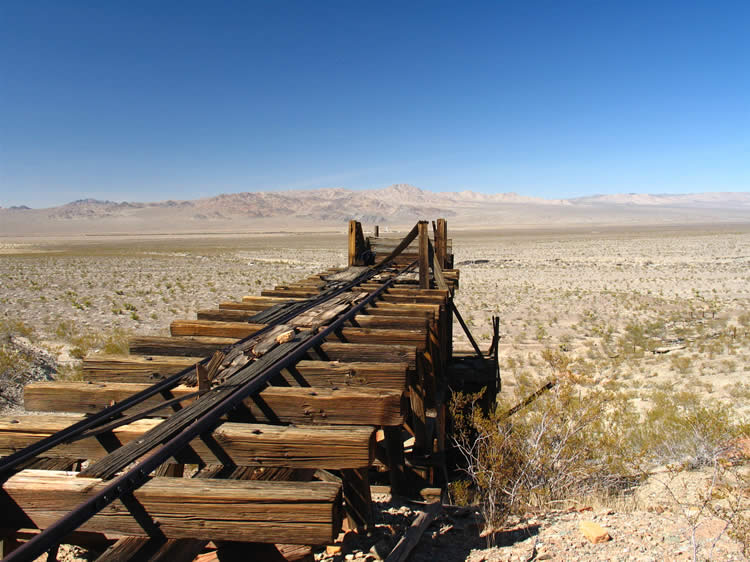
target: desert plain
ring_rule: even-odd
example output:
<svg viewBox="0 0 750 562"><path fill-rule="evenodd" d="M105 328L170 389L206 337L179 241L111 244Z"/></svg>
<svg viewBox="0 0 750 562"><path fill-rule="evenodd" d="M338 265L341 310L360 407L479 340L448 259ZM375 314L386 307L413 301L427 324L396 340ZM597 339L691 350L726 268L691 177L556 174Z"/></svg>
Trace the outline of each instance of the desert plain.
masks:
<svg viewBox="0 0 750 562"><path fill-rule="evenodd" d="M492 315L500 318L499 358L502 383L500 402L509 406L548 380L562 376L584 386L616 389L627 397L627 407L638 413L648 412L657 396L686 390L724 408L736 419L746 418L750 404L750 225L740 223L642 226L593 226L456 229L449 230L461 279L456 304L482 348L490 346ZM3 338L0 363L3 372L2 407L5 413L22 412L21 388L29 380L78 377L80 360L85 354L100 351L125 353L129 334L167 335L171 320L194 318L196 311L282 284L346 262L346 234L343 228L321 232L115 236L7 237L0 240L0 322ZM512 552L470 555L466 545L481 549L481 544L467 542L459 553L427 548L420 556L446 555L443 559L503 559L528 555L531 540L518 542ZM676 516L666 519L675 524L680 559L691 554L686 528ZM454 325L454 348L469 349L468 341L458 325ZM729 543L720 552L733 559L741 559L739 547ZM586 549L581 559L599 559L603 551ZM678 552L668 544L641 552ZM655 518L650 532L658 536L660 524ZM406 233L393 229L388 236L399 237ZM432 535L439 543L442 531ZM632 517L622 525L633 525Z"/></svg>
<svg viewBox="0 0 750 562"><path fill-rule="evenodd" d="M642 227L451 230L456 266L462 272L456 303L476 339L486 348L490 344L492 315L501 318L500 362L504 396L510 398L520 391L519 381L553 376L553 367L540 356L544 349L559 351L570 359L569 374L597 384L623 384L636 391L653 387L698 389L711 397L723 400L740 414L748 414L750 399L750 226L739 224ZM167 334L171 320L194 317L196 311L226 300L238 299L346 262L346 234L341 232L146 236L78 236L63 238L6 238L0 242L0 319L6 333L15 331L51 354L64 368L74 369L82 354L121 345L129 334ZM468 341L456 323L455 347L468 348Z"/></svg>

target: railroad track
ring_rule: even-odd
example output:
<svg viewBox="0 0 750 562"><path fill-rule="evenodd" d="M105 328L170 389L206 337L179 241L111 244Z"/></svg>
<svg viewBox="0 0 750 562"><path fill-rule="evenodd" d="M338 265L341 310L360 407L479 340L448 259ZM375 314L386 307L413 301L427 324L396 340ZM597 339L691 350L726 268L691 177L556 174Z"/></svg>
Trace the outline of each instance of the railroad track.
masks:
<svg viewBox="0 0 750 562"><path fill-rule="evenodd" d="M415 494L421 487L441 485L446 474L447 403L451 388L453 293L459 287L444 219L434 223L432 240L426 222L419 222L403 240L364 236L360 223L350 221L348 268L332 270L198 313L196 319L172 322L170 337L134 337L127 356L94 355L84 358L82 382L32 383L25 388L25 408L48 413L0 418L0 473L3 479L2 522L6 560L32 560L45 552L53 554L60 543L92 541L109 547L98 560L191 560L210 543L220 551L246 542L245 549L275 548L290 559L308 552L301 546L331 543L344 524L363 531L372 525L371 478L386 475L394 494ZM497 367L480 357L482 378L472 368L475 386L494 379Z"/></svg>

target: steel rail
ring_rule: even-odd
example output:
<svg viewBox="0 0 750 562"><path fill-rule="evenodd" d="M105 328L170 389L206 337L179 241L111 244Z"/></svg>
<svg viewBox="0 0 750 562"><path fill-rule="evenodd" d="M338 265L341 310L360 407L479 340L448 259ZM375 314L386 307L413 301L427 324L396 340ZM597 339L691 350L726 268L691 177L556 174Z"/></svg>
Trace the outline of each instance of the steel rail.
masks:
<svg viewBox="0 0 750 562"><path fill-rule="evenodd" d="M193 365L139 392L61 430L27 447L0 459L0 481L6 478L21 464L39 455L56 446L67 442L79 436L84 432L106 423L117 415L157 394L168 391L177 386L183 377L196 367ZM325 292L311 299L309 303L259 330L236 342L225 347L222 351L226 353L239 346L302 313L364 282L384 269L392 260L384 260L375 267L364 272L355 279L329 292ZM210 355L196 363L205 366L210 359Z"/></svg>
<svg viewBox="0 0 750 562"><path fill-rule="evenodd" d="M323 330L303 340L288 354L280 358L214 406L195 421L133 467L111 481L103 488L39 534L8 555L4 560L8 562L27 562L35 559L61 542L64 537L82 525L97 513L117 499L131 494L152 478L148 475L169 458L178 452L198 436L212 429L222 416L239 405L245 398L261 390L269 380L283 369L291 366L302 358L308 349L323 342L326 337L337 330L367 305L379 296L396 281L396 275L340 316ZM415 265L415 260L399 273L407 271Z"/></svg>

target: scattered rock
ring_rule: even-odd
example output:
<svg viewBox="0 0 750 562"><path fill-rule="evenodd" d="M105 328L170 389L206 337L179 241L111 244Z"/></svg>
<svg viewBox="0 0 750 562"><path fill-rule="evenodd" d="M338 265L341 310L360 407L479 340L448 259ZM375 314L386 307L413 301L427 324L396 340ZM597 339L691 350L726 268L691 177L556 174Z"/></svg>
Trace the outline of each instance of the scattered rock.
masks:
<svg viewBox="0 0 750 562"><path fill-rule="evenodd" d="M600 525L592 521L583 521L580 525L580 529L584 536L592 543L596 544L609 541L611 537L608 531Z"/></svg>

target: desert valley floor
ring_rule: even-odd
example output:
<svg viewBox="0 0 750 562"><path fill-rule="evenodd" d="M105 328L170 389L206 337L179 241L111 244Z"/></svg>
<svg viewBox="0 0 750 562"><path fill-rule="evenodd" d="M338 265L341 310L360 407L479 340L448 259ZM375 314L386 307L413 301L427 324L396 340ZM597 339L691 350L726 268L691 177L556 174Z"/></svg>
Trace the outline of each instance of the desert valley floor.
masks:
<svg viewBox="0 0 750 562"><path fill-rule="evenodd" d="M647 411L662 394L688 389L709 401L720 401L734 417L748 416L750 406L750 225L703 226L684 227L594 228L452 231L450 235L461 277L456 304L483 348L489 345L492 315L501 317L500 360L503 404L512 404L552 376L565 376L580 384L615 388L625 393L630 407L637 412ZM47 354L54 376L75 377L80 358L91 351L121 351L129 334L167 334L169 323L223 300L235 300L346 262L346 233L342 232L281 234L40 238L0 238L0 334L13 334L30 366L36 354ZM21 386L26 375L3 346L0 368ZM8 388L1 406L6 412L20 411L18 388ZM455 347L468 347L468 341L455 327Z"/></svg>
<svg viewBox="0 0 750 562"><path fill-rule="evenodd" d="M602 385L615 381L637 389L676 385L698 388L708 396L719 398L746 413L750 403L750 385L745 381L750 364L750 226L712 228L691 226L684 228L597 229L493 231L453 231L456 266L461 269L461 285L456 302L476 338L488 346L492 315L500 316L502 338L500 348L504 395L511 397L523 379L542 379L552 373L540 354L546 348L564 352L571 360L570 373ZM165 333L171 320L190 317L198 310L310 274L346 261L344 233L234 236L84 237L57 240L25 238L0 241L0 321L9 326L21 324L32 333L32 340L74 367L76 356L107 344L114 346L130 333ZM456 346L469 345L458 329Z"/></svg>

